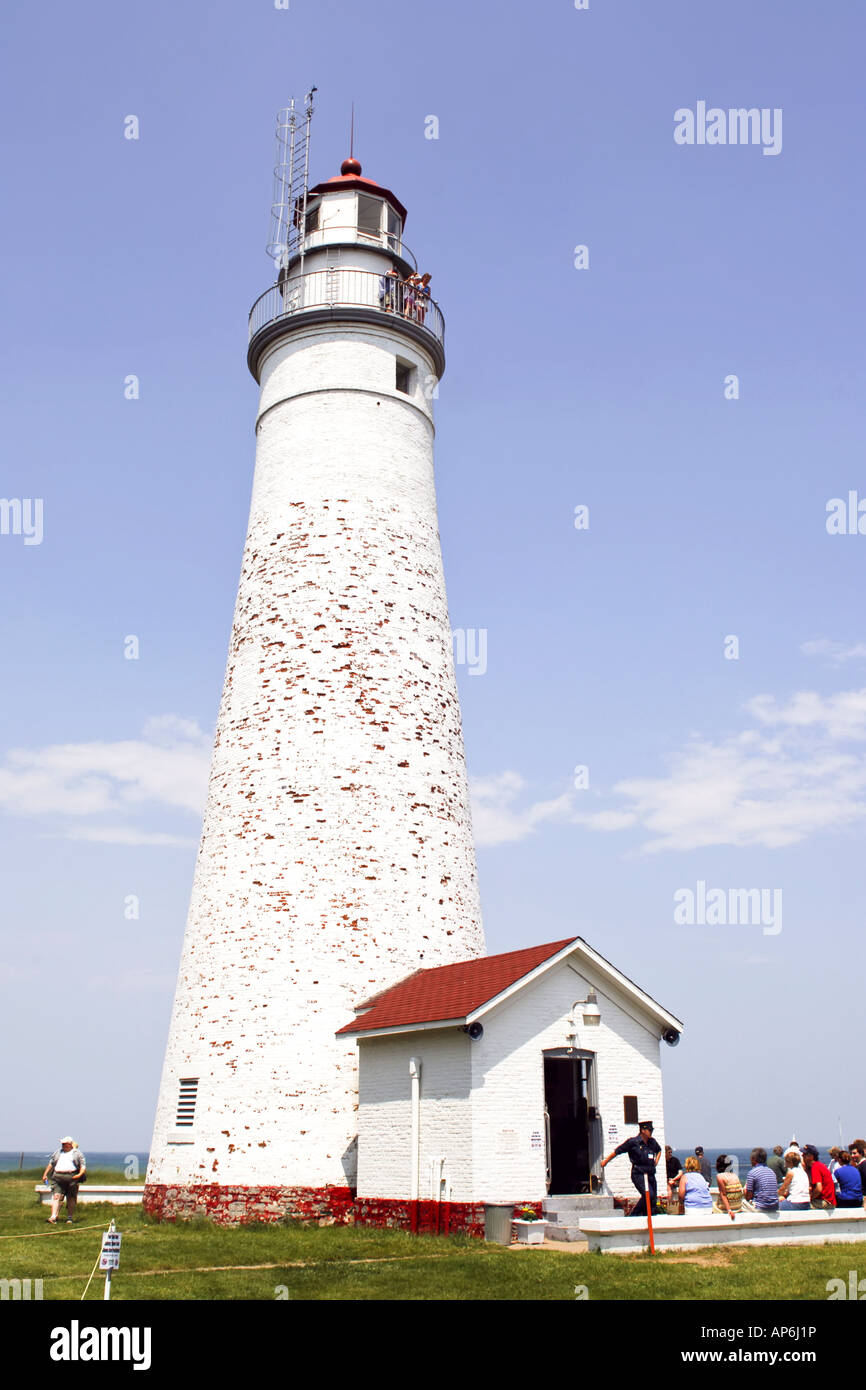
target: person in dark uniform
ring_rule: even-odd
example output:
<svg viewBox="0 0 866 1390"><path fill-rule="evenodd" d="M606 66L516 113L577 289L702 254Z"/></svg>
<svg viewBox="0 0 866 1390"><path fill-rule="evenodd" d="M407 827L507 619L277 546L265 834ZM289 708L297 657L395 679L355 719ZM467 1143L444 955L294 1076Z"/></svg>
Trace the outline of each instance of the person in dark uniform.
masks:
<svg viewBox="0 0 866 1390"><path fill-rule="evenodd" d="M652 1206L652 1214L657 1214L657 1196L656 1169L662 1153L661 1147L653 1137L653 1123L639 1122L639 1134L627 1140L601 1161L602 1170L614 1157L627 1153L632 1166L631 1174L633 1183L640 1194L640 1200L629 1214L633 1216L646 1216L645 1177L649 1188Z"/></svg>

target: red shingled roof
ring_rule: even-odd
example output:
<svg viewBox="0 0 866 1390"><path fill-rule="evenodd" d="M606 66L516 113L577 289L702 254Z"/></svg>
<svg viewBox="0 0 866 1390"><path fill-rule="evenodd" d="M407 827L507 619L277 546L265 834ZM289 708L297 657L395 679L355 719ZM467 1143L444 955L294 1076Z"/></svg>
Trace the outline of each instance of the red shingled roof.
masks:
<svg viewBox="0 0 866 1390"><path fill-rule="evenodd" d="M354 1033L419 1023L462 1019L512 985L579 938L571 938L498 955L481 957L450 965L420 970L369 1001L369 1010L339 1030L339 1033Z"/></svg>

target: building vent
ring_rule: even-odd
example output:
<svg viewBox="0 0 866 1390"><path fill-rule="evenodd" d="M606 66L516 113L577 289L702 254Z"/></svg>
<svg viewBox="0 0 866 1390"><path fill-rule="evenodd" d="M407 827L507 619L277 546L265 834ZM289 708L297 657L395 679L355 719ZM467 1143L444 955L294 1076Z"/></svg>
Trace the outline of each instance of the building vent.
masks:
<svg viewBox="0 0 866 1390"><path fill-rule="evenodd" d="M199 1078L181 1078L179 1082L179 1090L175 1125L179 1128L191 1128L194 1122Z"/></svg>

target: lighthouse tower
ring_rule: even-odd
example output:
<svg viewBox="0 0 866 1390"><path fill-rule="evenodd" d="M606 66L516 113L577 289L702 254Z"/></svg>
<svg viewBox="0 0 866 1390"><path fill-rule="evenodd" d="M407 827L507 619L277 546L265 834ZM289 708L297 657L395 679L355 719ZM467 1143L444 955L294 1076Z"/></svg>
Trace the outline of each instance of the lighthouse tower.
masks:
<svg viewBox="0 0 866 1390"><path fill-rule="evenodd" d="M248 364L260 387L251 509L212 761L209 791L160 1090L145 1191L145 1209L167 1217L205 1210L217 1219L344 1212L356 1182L357 1044L335 1034L362 1003L414 971L479 956L484 951L460 718L438 532L433 467L433 397L444 368L443 319L404 240L406 210L392 192L365 176L356 158L344 160L339 176L307 187L310 100L305 123L283 113L282 133L293 146L275 207L277 280L251 310Z"/></svg>

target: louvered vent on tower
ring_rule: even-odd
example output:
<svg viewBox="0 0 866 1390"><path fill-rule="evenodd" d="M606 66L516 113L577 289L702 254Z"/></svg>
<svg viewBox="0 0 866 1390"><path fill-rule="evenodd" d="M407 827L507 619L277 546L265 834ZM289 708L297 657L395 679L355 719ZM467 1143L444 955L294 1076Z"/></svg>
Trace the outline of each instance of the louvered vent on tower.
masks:
<svg viewBox="0 0 866 1390"><path fill-rule="evenodd" d="M175 1123L178 1128L186 1128L193 1127L199 1079L195 1078L181 1078L179 1082L179 1090Z"/></svg>

